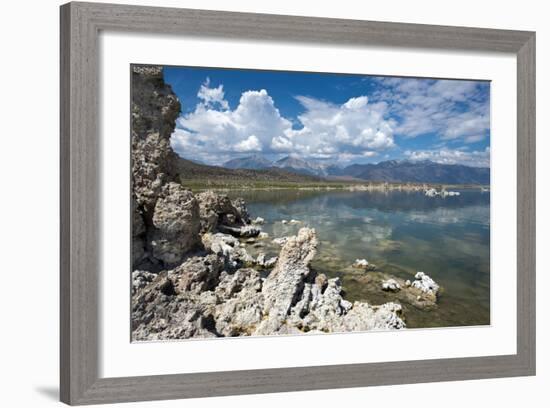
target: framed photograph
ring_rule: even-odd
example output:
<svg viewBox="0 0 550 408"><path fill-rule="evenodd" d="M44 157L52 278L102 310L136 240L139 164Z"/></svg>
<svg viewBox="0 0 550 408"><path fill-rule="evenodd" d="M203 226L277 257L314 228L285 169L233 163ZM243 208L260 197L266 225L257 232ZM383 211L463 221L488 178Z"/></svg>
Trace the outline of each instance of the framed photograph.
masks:
<svg viewBox="0 0 550 408"><path fill-rule="evenodd" d="M531 375L535 375L535 34L530 32L71 2L61 7L61 401L72 405L352 387Z"/></svg>

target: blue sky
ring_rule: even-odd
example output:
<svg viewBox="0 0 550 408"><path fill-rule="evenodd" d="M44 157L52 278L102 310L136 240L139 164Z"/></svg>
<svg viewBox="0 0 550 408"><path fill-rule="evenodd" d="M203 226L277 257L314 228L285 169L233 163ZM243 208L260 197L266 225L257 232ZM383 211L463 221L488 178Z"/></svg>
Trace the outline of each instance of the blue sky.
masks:
<svg viewBox="0 0 550 408"><path fill-rule="evenodd" d="M442 163L488 166L490 138L490 83L482 81L442 80L337 74L180 67L164 67L165 82L171 85L181 102L182 111L171 139L172 146L180 156L209 164L219 165L230 159L258 154L274 160L291 154L322 163L345 165L390 160L430 160Z"/></svg>

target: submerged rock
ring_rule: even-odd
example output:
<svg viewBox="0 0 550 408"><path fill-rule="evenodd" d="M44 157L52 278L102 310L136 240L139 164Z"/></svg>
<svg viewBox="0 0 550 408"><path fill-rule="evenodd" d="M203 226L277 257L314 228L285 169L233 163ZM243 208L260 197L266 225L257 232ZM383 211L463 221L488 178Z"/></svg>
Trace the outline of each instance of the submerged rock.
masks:
<svg viewBox="0 0 550 408"><path fill-rule="evenodd" d="M417 272L415 276L415 281L412 282L411 287L418 289L425 295L430 299L436 300L437 295L440 288L438 284L430 277L423 272Z"/></svg>
<svg viewBox="0 0 550 408"><path fill-rule="evenodd" d="M390 291L395 292L399 291L401 288L398 282L394 279L388 279L382 283L382 289L386 291Z"/></svg>
<svg viewBox="0 0 550 408"><path fill-rule="evenodd" d="M372 271L376 270L376 265L372 264L371 264L365 259L356 259L353 265L354 268L364 269L366 271Z"/></svg>
<svg viewBox="0 0 550 408"><path fill-rule="evenodd" d="M260 217L256 217L255 219L250 222L253 224L261 225L265 223L265 222L264 218Z"/></svg>
<svg viewBox="0 0 550 408"><path fill-rule="evenodd" d="M398 302L403 305L411 305L416 308L428 311L437 308L437 298L426 294L416 287L413 287L411 282L386 273L377 271L368 274L354 275L351 280L354 285L360 285L365 294L372 293L378 296L382 294L381 291L386 292L386 298L390 301Z"/></svg>

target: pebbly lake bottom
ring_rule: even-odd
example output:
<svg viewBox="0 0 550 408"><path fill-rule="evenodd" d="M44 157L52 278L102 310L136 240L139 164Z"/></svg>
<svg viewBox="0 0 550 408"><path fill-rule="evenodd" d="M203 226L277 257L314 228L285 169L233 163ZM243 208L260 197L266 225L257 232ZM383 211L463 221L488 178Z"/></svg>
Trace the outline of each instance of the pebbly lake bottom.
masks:
<svg viewBox="0 0 550 408"><path fill-rule="evenodd" d="M347 300L361 301L376 305L390 301L399 301L395 293L382 291L378 284L373 284L370 277L381 273L413 281L416 271L423 271L434 279L442 288L436 309L427 310L402 302L407 328L417 328L486 325L490 324L490 194L476 190L460 190L460 196L446 197L426 197L423 192L386 191L301 190L297 189L259 190L223 191L232 198L241 197L245 199L252 218L261 217L266 221L261 229L269 234L269 239L257 241L246 249L254 256L261 252L271 257L278 254L280 247L272 243L272 239L295 234L303 226L315 228L319 242L317 254L312 264L313 268L329 277L340 277ZM377 272L365 272L352 267L354 260L363 258L377 265ZM300 222L295 224L283 223L292 219Z"/></svg>

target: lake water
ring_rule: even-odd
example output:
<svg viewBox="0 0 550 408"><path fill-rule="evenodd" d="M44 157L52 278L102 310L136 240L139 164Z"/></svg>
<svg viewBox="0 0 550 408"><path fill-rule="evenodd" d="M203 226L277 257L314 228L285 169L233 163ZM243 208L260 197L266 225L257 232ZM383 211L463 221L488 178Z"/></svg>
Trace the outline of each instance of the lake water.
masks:
<svg viewBox="0 0 550 408"><path fill-rule="evenodd" d="M266 220L263 230L271 235L265 247L257 249L275 256L281 248L271 243L271 239L294 234L303 226L315 227L320 244L312 267L330 277L341 276L347 300L357 300L378 304L393 300L395 295L368 286L363 283L365 272L359 271L351 266L356 259L366 259L377 266L380 272L413 281L416 271L423 271L434 279L443 289L436 309L427 311L403 303L407 327L441 327L490 324L490 193L473 190L460 190L461 195L452 197L426 197L423 192L381 191L364 192L293 190L261 190L231 191L229 197L244 197L252 217L260 216ZM285 225L281 221L292 219L302 221L296 225Z"/></svg>

